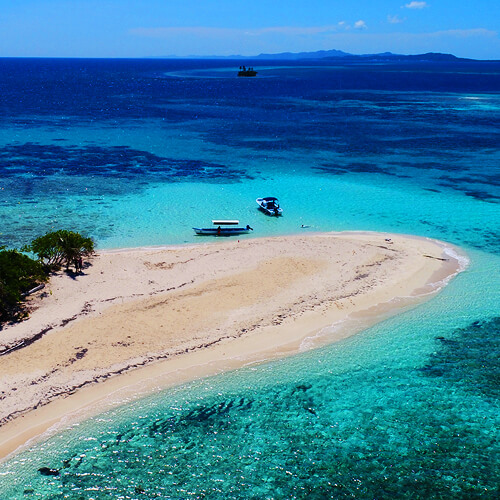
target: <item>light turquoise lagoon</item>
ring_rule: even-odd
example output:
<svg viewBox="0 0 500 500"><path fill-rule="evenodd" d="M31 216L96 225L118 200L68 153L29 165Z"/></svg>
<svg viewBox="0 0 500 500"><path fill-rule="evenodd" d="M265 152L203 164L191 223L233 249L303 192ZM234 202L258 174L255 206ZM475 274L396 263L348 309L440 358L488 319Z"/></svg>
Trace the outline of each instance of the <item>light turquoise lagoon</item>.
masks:
<svg viewBox="0 0 500 500"><path fill-rule="evenodd" d="M97 499L156 498L189 499L355 499L490 499L499 498L500 266L500 71L498 64L356 67L266 66L253 81L232 78L228 63L209 61L3 61L0 76L7 102L0 124L0 245L18 247L51 228L72 228L93 236L99 249L210 243L209 239L196 237L191 229L214 218L235 218L254 227L253 237L325 231L364 230L411 234L439 239L460 247L470 265L433 298L346 340L290 357L172 388L98 415L24 449L0 463L0 499L41 498ZM255 197L277 195L284 209L283 218L269 218L258 211ZM58 471L54 477L39 473L43 466Z"/></svg>

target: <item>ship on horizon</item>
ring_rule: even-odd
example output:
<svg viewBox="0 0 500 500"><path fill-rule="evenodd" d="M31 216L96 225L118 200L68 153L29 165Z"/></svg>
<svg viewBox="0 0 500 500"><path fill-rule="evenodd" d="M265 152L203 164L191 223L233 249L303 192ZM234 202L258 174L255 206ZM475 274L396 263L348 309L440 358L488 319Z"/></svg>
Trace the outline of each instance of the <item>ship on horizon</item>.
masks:
<svg viewBox="0 0 500 500"><path fill-rule="evenodd" d="M238 77L253 77L257 75L257 71L254 70L253 67L246 68L245 66L240 66L238 74Z"/></svg>

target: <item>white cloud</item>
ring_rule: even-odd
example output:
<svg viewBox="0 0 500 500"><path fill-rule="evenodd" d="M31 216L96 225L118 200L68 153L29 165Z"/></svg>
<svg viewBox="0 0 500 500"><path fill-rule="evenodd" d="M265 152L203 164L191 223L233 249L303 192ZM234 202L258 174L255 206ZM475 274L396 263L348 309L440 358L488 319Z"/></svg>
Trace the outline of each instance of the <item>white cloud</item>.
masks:
<svg viewBox="0 0 500 500"><path fill-rule="evenodd" d="M133 35L152 38L168 38L186 35L209 38L224 38L252 36L256 37L271 34L290 36L311 35L322 35L328 38L333 37L341 37L350 33L354 34L353 30L349 31L350 25L343 23L340 25L331 25L308 27L297 27L275 26L253 29L214 28L210 27L162 27L150 28L140 27L132 29L128 32ZM369 35L379 39L390 38L398 36L408 39L434 39L447 37L452 38L497 38L499 32L481 28L473 29L456 29L414 34L406 33L389 33L376 35ZM367 28L366 22L359 20L352 26L361 30ZM355 36L368 37L368 33L360 33Z"/></svg>
<svg viewBox="0 0 500 500"><path fill-rule="evenodd" d="M500 40L498 32L482 28L415 33L407 33L402 30L392 31L384 33L374 33L369 29L354 29L354 23L345 22L340 24L317 26L269 26L262 28L218 28L198 26L192 27L138 27L129 31L131 41L136 46L147 47L148 55L163 55L167 52L178 56L201 55L228 55L239 54L251 56L261 53L297 52L336 49L356 54L385 52L389 51L399 53L413 54L431 52L443 52L452 53L458 56L488 59L497 59L500 52Z"/></svg>
<svg viewBox="0 0 500 500"><path fill-rule="evenodd" d="M288 35L301 35L316 34L329 33L333 32L338 31L338 26L334 25L326 25L324 26L302 27L294 27L280 26L260 28L261 29L248 30L246 31L258 35L268 33L280 33Z"/></svg>
<svg viewBox="0 0 500 500"><path fill-rule="evenodd" d="M179 35L189 35L203 37L223 37L236 35L257 36L268 34L297 35L326 35L343 31L348 31L353 28L366 30L367 26L364 20L359 20L351 25L342 20L335 25L313 26L274 26L259 28L248 28L244 29L226 28L221 28L198 26L172 27L139 27L128 30L133 35L151 38L166 38Z"/></svg>
<svg viewBox="0 0 500 500"><path fill-rule="evenodd" d="M447 36L463 38L470 37L498 37L498 32L490 30L483 28L476 28L474 29L453 29L433 32L428 34L429 36L438 37Z"/></svg>
<svg viewBox="0 0 500 500"><path fill-rule="evenodd" d="M388 14L387 19L390 24L397 24L402 23L406 20L401 18L400 18L396 15L393 16L389 15Z"/></svg>
<svg viewBox="0 0 500 500"><path fill-rule="evenodd" d="M352 29L352 26L345 21L339 21L337 25L338 28L344 31L348 31Z"/></svg>
<svg viewBox="0 0 500 500"><path fill-rule="evenodd" d="M178 35L191 35L203 37L224 37L236 35L257 36L268 34L299 35L310 35L327 34L336 32L341 28L345 28L345 25L327 25L323 26L302 27L284 26L274 26L254 29L248 28L248 29L218 28L198 26L184 27L157 27L149 28L141 27L130 29L129 34L152 38L166 38Z"/></svg>
<svg viewBox="0 0 500 500"><path fill-rule="evenodd" d="M422 9L426 7L427 7L427 3L424 1L416 1L414 0L409 3L405 4L404 7L410 9Z"/></svg>

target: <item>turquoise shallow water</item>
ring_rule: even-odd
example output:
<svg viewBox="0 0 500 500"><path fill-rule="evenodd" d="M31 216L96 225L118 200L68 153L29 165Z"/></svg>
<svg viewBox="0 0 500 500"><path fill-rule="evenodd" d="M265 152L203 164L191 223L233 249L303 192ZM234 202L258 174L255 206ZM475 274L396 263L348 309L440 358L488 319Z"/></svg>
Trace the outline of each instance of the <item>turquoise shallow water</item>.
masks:
<svg viewBox="0 0 500 500"><path fill-rule="evenodd" d="M171 389L90 419L20 453L0 465L0 498L498 498L499 361L499 162L500 86L496 67L413 69L306 68L282 69L273 66L262 71L262 80L235 82L214 63L178 63L142 62L56 62L37 68L28 86L22 78L31 65L9 67L11 81L4 82L10 108L1 119L0 244L18 246L49 228L77 227L96 238L98 249L211 242L195 236L191 228L217 218L237 218L256 229L251 237L319 231L362 230L386 231L432 237L456 244L467 253L471 265L433 299L342 342L272 363L256 366ZM258 212L255 197L277 195L285 211L282 219L269 218ZM40 467L57 468L59 476L42 476ZM72 90L84 93L79 100L68 97ZM67 87L58 86L63 74Z"/></svg>
<svg viewBox="0 0 500 500"><path fill-rule="evenodd" d="M457 498L495 498L498 473L498 376L498 319L471 324L471 318L495 313L495 303L485 307L484 296L496 293L496 283L491 278L491 264L482 252L471 251L472 265L431 301L345 341L283 360L188 384L139 401L79 424L3 464L1 480L7 498L39 497L98 498L354 498ZM60 468L60 476L51 479L37 473L40 467ZM474 286L474 293L468 293L467 309L463 304L463 292Z"/></svg>

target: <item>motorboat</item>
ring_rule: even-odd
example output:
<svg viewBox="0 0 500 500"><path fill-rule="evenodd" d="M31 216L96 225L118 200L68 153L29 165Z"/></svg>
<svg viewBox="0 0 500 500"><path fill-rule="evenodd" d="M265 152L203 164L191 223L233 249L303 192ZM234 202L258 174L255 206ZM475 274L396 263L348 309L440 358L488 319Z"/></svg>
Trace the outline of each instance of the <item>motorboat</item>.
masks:
<svg viewBox="0 0 500 500"><path fill-rule="evenodd" d="M213 227L203 228L197 228L193 227L193 229L197 235L227 236L235 235L244 234L248 233L254 229L247 225L243 227L239 225L239 220L212 220Z"/></svg>
<svg viewBox="0 0 500 500"><path fill-rule="evenodd" d="M266 197L262 198L257 198L256 201L260 209L268 215L273 216L278 216L282 215L283 210L279 205L278 199L274 197Z"/></svg>

